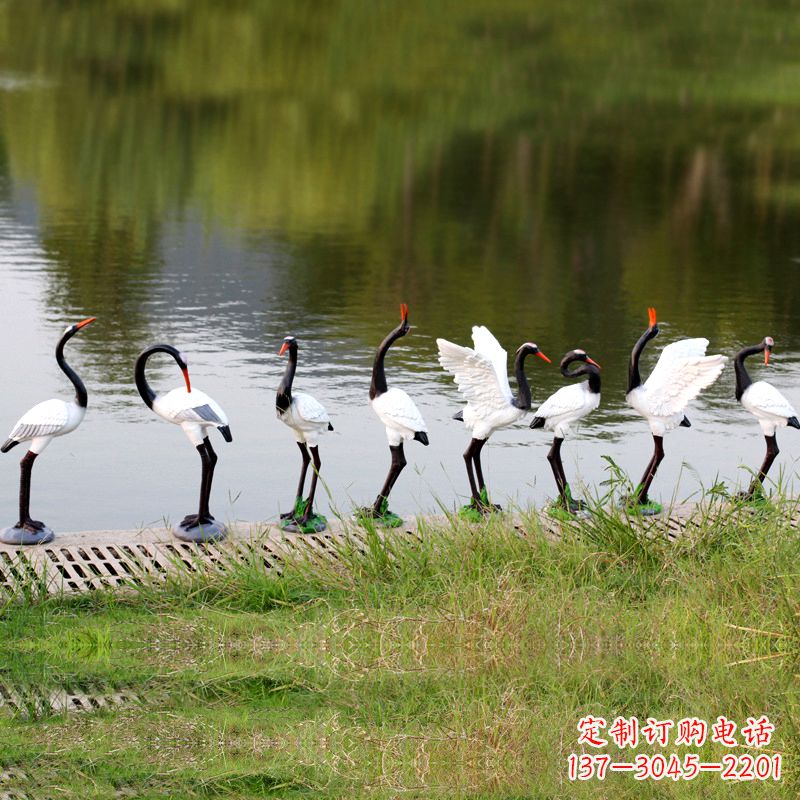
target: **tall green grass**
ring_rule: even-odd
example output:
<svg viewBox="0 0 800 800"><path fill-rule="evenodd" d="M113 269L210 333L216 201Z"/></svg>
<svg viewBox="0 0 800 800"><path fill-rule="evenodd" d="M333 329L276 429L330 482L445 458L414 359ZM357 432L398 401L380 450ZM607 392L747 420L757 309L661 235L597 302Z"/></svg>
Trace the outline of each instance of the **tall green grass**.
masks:
<svg viewBox="0 0 800 800"><path fill-rule="evenodd" d="M792 505L779 499L770 507L721 514L713 497L694 528L673 542L647 525L634 525L621 509L601 511L552 537L536 514L524 514L518 528L501 516L474 527L454 518L443 524L420 523L418 536L399 532L342 540L332 558L288 557L280 575L267 571L259 558L236 560L223 570L188 571L122 592L102 591L75 597L44 598L33 594L3 607L0 629L0 680L30 698L66 686L140 697L91 714L52 713L42 701L0 719L0 764L23 773L14 779L29 796L90 797L432 797L795 797L797 769L800 543L791 522ZM612 719L618 715L747 719L765 712L778 727L770 749L784 753L784 779L779 783L730 784L708 775L691 782L638 782L628 775L611 776L604 782L569 783L565 759L577 748L577 719L588 713ZM720 759L721 749L706 744L703 760Z"/></svg>

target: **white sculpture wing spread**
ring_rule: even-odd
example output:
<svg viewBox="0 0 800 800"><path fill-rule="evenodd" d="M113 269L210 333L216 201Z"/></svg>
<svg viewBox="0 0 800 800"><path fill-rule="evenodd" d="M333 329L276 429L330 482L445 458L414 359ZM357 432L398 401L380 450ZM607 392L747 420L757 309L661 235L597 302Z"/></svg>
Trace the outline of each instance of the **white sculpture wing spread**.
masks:
<svg viewBox="0 0 800 800"><path fill-rule="evenodd" d="M409 430L412 434L418 432L427 432L427 427L419 411L413 401L405 391L397 388L391 388L371 401L375 411L384 424L390 427L394 426Z"/></svg>
<svg viewBox="0 0 800 800"><path fill-rule="evenodd" d="M513 398L509 383L507 371L508 367L508 358L507 353L493 334L484 326L472 326L472 336L476 352L489 359L494 369L501 392L509 398Z"/></svg>
<svg viewBox="0 0 800 800"><path fill-rule="evenodd" d="M688 403L718 378L728 358L722 355L704 356L709 341L703 337L678 341L665 347L656 366L644 385L651 413L658 416L668 416L682 413Z"/></svg>
<svg viewBox="0 0 800 800"><path fill-rule="evenodd" d="M500 410L507 410L513 398L506 375L502 385L498 380L496 367L488 357L469 348L458 345L443 339L437 339L440 363L444 369L452 374L459 389L478 417L484 418Z"/></svg>
<svg viewBox="0 0 800 800"><path fill-rule="evenodd" d="M798 415L785 396L780 393L775 387L764 381L759 381L752 384L745 392L742 399L747 407L757 409L772 415L787 419Z"/></svg>
<svg viewBox="0 0 800 800"><path fill-rule="evenodd" d="M592 410L587 401L587 392L584 382L561 388L542 403L534 412L534 416L546 419L553 417L564 415L578 415L582 416L581 412Z"/></svg>
<svg viewBox="0 0 800 800"><path fill-rule="evenodd" d="M322 404L312 396L306 393L292 392L292 402L295 407L297 414L305 420L312 423L327 424L330 420L328 413Z"/></svg>
<svg viewBox="0 0 800 800"><path fill-rule="evenodd" d="M8 438L17 441L31 440L37 437L53 435L57 434L66 427L69 421L69 409L67 403L59 399L52 399L40 403L33 407L23 415L13 428Z"/></svg>

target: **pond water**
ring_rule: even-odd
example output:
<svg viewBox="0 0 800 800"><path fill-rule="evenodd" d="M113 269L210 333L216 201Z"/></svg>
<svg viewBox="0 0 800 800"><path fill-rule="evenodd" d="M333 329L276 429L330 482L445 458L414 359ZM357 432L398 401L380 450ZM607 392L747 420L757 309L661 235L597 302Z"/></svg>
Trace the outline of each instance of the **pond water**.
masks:
<svg viewBox="0 0 800 800"><path fill-rule="evenodd" d="M180 1L51 3L44 0L0 2L0 283L5 332L0 350L0 425L9 428L34 402L71 393L51 354L64 325L94 314L99 320L71 342L68 353L91 393L89 412L79 431L52 444L34 471L33 513L58 531L148 525L195 509L200 459L179 430L155 418L142 403L131 380L135 355L149 343L168 341L189 355L193 382L219 401L230 416L233 444L216 439L219 462L211 508L219 519L270 519L290 505L300 463L291 434L274 416L274 394L285 362L276 355L285 334L297 335L301 347L296 386L324 402L336 428L320 445L329 498L320 493L321 511L372 501L390 463L383 429L367 404L372 354L407 301L415 329L389 354L388 380L412 394L428 423L431 445L407 444L408 466L391 497L394 510L411 515L464 502L466 431L450 417L460 407L457 390L436 361L436 336L468 344L471 325L486 324L510 352L531 339L556 362L566 350L583 346L603 367L603 404L562 452L569 479L594 487L607 478L607 455L637 480L652 451L648 427L624 403L627 358L654 305L663 331L646 355L648 369L663 345L682 336L707 336L711 352L733 353L771 334L777 342L772 367L752 366L800 406L800 223L800 106L798 2L727 6L707 0L653 4L463 0L437 3ZM652 495L682 499L720 480L743 484L764 453L759 427L734 399L731 367L689 412L694 427L671 433ZM494 436L483 457L495 501L541 504L555 492L547 460L550 435L522 424ZM0 458L0 522L15 522L19 448ZM564 383L557 369L534 359L528 368L536 404ZM781 431L779 466L794 474L800 436ZM164 362L152 380L161 389L181 384L175 365Z"/></svg>

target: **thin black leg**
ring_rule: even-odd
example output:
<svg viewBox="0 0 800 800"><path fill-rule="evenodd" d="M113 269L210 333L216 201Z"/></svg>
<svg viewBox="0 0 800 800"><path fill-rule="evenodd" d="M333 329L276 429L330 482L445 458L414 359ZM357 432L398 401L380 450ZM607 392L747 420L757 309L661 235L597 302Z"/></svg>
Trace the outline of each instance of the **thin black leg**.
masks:
<svg viewBox="0 0 800 800"><path fill-rule="evenodd" d="M563 465L561 461L560 450L564 439L559 437L554 437L553 443L548 453L547 458L550 464L557 486L559 494L565 507L569 507L568 497L566 489L567 484L563 469Z"/></svg>
<svg viewBox="0 0 800 800"><path fill-rule="evenodd" d="M480 459L480 454L486 442L485 438L482 440L476 440L476 445L473 452L473 458L479 492L486 489L486 486L482 471L482 467ZM488 489L487 491L487 497L488 495Z"/></svg>
<svg viewBox="0 0 800 800"><path fill-rule="evenodd" d="M214 519L210 512L210 497L215 469L218 458L214 450L208 437L204 437L204 442L208 459L206 483L205 490L203 512L209 521Z"/></svg>
<svg viewBox="0 0 800 800"><path fill-rule="evenodd" d="M380 515L382 507L384 501L388 501L388 498L395 483L400 474L407 463L404 454L403 443L396 446L390 446L392 461L385 483L373 506L373 510L376 515Z"/></svg>
<svg viewBox="0 0 800 800"><path fill-rule="evenodd" d="M463 455L469 480L471 493L473 498L476 502L480 502L480 496L475 479L473 467L473 458L474 450L478 441L475 439L471 439L467 449Z"/></svg>
<svg viewBox="0 0 800 800"><path fill-rule="evenodd" d="M310 449L313 457L314 467L311 481L310 490L306 505L306 509L303 516L305 522L313 516L313 506L318 478L321 466L321 461L317 446L312 446Z"/></svg>
<svg viewBox="0 0 800 800"><path fill-rule="evenodd" d="M642 478L637 497L637 503L644 506L648 501L648 491L660 464L664 457L663 440L662 436L653 435L654 445L654 454L650 461Z"/></svg>
<svg viewBox="0 0 800 800"><path fill-rule="evenodd" d="M187 515L180 524L182 528L189 529L202 524L206 524L212 521L208 508L208 498L210 494L211 479L213 476L212 457L207 450L207 444L208 440L206 437L203 444L196 446L201 459L201 480L198 513L195 515ZM214 464L216 462L216 455L212 451Z"/></svg>
<svg viewBox="0 0 800 800"><path fill-rule="evenodd" d="M295 510L298 501L302 498L307 471L309 465L311 460L305 442L297 442L298 448L300 449L302 461L300 476L298 486L296 491L295 500L291 510L280 515L281 519L292 519L295 514Z"/></svg>
<svg viewBox="0 0 800 800"><path fill-rule="evenodd" d="M44 528L44 523L31 519L30 514L30 505L31 475L34 462L37 458L37 454L29 450L20 462L19 521L15 527L38 531Z"/></svg>
<svg viewBox="0 0 800 800"><path fill-rule="evenodd" d="M748 491L745 495L746 499L751 499L756 492L761 486L765 478L775 459L780 452L777 443L776 435L771 436L765 436L766 446L766 455L758 474L756 478L752 481Z"/></svg>

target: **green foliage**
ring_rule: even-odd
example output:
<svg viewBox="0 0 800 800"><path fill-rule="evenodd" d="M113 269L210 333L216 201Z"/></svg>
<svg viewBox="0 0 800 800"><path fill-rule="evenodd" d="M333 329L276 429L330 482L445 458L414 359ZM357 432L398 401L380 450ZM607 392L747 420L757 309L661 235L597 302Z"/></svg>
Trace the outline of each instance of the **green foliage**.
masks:
<svg viewBox="0 0 800 800"><path fill-rule="evenodd" d="M534 514L514 529L506 516L490 515L477 527L452 516L444 526L422 521L417 537L400 531L370 536L366 548L346 539L330 559L286 560L279 578L258 562L231 561L225 570L186 571L168 582L115 593L33 600L5 606L0 634L0 668L5 688L29 699L17 718L0 717L0 760L24 773L19 788L33 794L58 785L60 797L111 797L120 790L140 797L398 797L564 797L565 759L576 747L576 722L581 715L733 718L767 713L778 729L771 748L786 754L786 780L757 786L759 797L794 797L791 768L800 703L793 675L800 652L798 559L800 543L791 526L790 506L778 497L768 513L702 507L695 526L673 542L631 525L624 509L595 507L590 517L566 523L559 541L542 530ZM614 776L605 782L568 785L570 797L662 797L663 785ZM72 691L129 698L89 714L46 713L45 700L67 687ZM731 785L711 778L670 786L670 797L730 797ZM700 751L704 761L721 755L709 744Z"/></svg>

